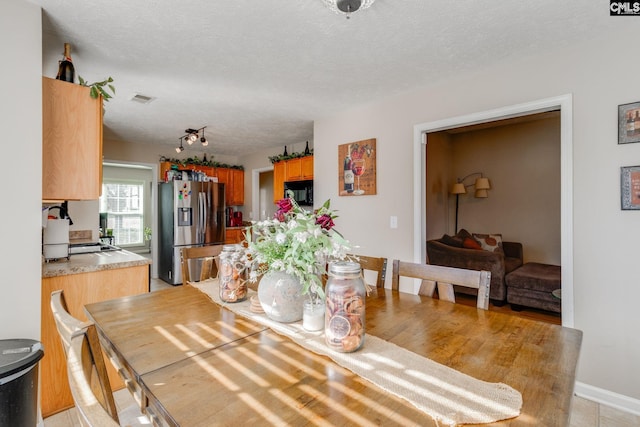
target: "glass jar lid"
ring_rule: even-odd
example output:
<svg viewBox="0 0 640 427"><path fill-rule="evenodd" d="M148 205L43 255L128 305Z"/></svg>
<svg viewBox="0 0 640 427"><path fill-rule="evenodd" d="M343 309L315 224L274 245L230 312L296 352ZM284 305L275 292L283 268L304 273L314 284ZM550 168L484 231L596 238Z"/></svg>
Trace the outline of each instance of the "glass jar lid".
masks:
<svg viewBox="0 0 640 427"><path fill-rule="evenodd" d="M359 275L361 272L361 267L359 263L348 261L339 261L330 263L329 272L336 275L350 275L354 274Z"/></svg>

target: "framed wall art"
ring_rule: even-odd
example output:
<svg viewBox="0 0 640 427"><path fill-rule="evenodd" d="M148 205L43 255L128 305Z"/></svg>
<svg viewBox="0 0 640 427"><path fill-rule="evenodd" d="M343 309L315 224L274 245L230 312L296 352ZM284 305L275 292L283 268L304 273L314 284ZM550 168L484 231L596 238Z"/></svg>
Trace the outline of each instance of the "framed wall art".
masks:
<svg viewBox="0 0 640 427"><path fill-rule="evenodd" d="M622 210L640 210L640 166L621 167L621 206Z"/></svg>
<svg viewBox="0 0 640 427"><path fill-rule="evenodd" d="M375 195L377 191L376 184L376 139L370 139L343 144L338 146L338 194L341 196L352 196Z"/></svg>
<svg viewBox="0 0 640 427"><path fill-rule="evenodd" d="M640 102L619 105L618 110L618 144L635 143L640 141Z"/></svg>

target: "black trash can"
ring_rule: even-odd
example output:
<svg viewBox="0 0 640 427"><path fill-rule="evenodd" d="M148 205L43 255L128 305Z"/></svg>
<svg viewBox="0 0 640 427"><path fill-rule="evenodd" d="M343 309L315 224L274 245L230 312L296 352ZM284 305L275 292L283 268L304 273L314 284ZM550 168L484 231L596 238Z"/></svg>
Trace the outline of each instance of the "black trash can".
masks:
<svg viewBox="0 0 640 427"><path fill-rule="evenodd" d="M0 341L0 427L33 427L37 425L38 419L38 362L44 355L42 344L38 341L26 339L6 339Z"/></svg>

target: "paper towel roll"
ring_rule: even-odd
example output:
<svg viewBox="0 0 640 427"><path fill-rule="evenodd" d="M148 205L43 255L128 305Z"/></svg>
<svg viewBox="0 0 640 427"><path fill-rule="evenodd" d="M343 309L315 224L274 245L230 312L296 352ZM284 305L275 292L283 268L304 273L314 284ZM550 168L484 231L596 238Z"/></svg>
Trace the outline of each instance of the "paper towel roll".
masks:
<svg viewBox="0 0 640 427"><path fill-rule="evenodd" d="M45 244L69 244L69 219L54 219L56 220L49 219L47 222L47 226L44 231L43 242Z"/></svg>

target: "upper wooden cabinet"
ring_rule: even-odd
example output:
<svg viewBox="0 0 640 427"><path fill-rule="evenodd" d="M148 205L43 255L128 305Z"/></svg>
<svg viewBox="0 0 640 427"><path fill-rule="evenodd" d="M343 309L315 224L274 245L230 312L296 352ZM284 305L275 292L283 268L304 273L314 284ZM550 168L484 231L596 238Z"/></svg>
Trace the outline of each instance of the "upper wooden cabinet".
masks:
<svg viewBox="0 0 640 427"><path fill-rule="evenodd" d="M273 179L274 183L274 196L273 194L274 203L276 203L283 198L284 194L284 187L286 167L286 161L282 161L274 163Z"/></svg>
<svg viewBox="0 0 640 427"><path fill-rule="evenodd" d="M244 170L232 168L225 168L196 165L180 165L179 170L193 170L203 172L208 176L217 178L219 183L225 183L225 202L226 206L240 206L244 205ZM171 162L166 161L160 163L160 178L163 182L166 178L166 172L170 170L174 164Z"/></svg>
<svg viewBox="0 0 640 427"><path fill-rule="evenodd" d="M231 185L229 193L229 201L228 205L233 206L237 206L244 205L244 170L235 169L231 169Z"/></svg>
<svg viewBox="0 0 640 427"><path fill-rule="evenodd" d="M276 203L284 197L284 182L309 180L313 180L314 173L313 166L313 156L306 156L304 157L281 161L277 162L273 164L274 168L274 203Z"/></svg>
<svg viewBox="0 0 640 427"><path fill-rule="evenodd" d="M313 179L313 156L306 156L306 157L291 159L286 161L285 182L301 180L308 180Z"/></svg>
<svg viewBox="0 0 640 427"><path fill-rule="evenodd" d="M74 200L94 200L100 198L102 179L102 98L94 99L89 96L89 88L59 80L43 77L43 152L43 188L42 199L47 201Z"/></svg>

